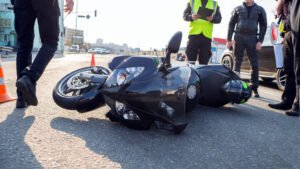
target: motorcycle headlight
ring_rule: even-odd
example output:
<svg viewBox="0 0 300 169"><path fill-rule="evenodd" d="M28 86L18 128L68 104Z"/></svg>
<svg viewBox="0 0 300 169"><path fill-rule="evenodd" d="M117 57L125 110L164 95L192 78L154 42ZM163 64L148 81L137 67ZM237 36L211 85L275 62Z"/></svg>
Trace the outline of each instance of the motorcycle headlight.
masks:
<svg viewBox="0 0 300 169"><path fill-rule="evenodd" d="M133 79L138 76L144 71L144 67L128 67L130 68L118 69L114 70L118 72L115 73L117 74L116 78L117 80L117 84L119 85L123 85L128 83Z"/></svg>
<svg viewBox="0 0 300 169"><path fill-rule="evenodd" d="M115 106L116 112L126 120L140 120L140 117L133 111L128 109L126 105L118 101L116 101Z"/></svg>

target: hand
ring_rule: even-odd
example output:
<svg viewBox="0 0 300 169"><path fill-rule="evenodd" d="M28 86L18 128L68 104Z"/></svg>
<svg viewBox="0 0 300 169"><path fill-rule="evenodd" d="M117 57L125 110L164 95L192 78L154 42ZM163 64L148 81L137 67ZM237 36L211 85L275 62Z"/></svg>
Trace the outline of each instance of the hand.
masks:
<svg viewBox="0 0 300 169"><path fill-rule="evenodd" d="M262 43L261 42L257 42L256 45L256 50L259 51L262 49Z"/></svg>
<svg viewBox="0 0 300 169"><path fill-rule="evenodd" d="M65 3L64 11L69 14L72 12L74 5L74 1L72 0L66 0L66 5Z"/></svg>
<svg viewBox="0 0 300 169"><path fill-rule="evenodd" d="M275 10L276 8L276 12L277 18L280 14L281 16L281 13L284 7L284 1L282 0L277 0L276 6Z"/></svg>
<svg viewBox="0 0 300 169"><path fill-rule="evenodd" d="M192 20L196 20L200 18L200 15L198 14L193 14L192 16Z"/></svg>
<svg viewBox="0 0 300 169"><path fill-rule="evenodd" d="M208 21L212 21L213 20L213 16L208 16L207 19Z"/></svg>
<svg viewBox="0 0 300 169"><path fill-rule="evenodd" d="M232 41L227 41L226 45L227 49L231 50L229 49L231 49L233 44L232 45Z"/></svg>

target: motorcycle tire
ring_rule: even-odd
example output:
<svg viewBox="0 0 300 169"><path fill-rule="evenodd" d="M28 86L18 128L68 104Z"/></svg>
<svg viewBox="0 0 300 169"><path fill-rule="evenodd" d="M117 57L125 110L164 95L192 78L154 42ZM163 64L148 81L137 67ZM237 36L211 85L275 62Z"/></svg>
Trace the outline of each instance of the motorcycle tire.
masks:
<svg viewBox="0 0 300 169"><path fill-rule="evenodd" d="M56 104L65 109L72 110L76 110L78 106L78 104L81 98L90 91L100 86L91 86L87 84L73 93L71 96L67 95L64 90L67 86L67 82L68 83L74 79L76 80L76 76L81 73L86 72L90 72L93 74L98 74L109 75L110 71L106 68L98 66L94 67L87 67L81 68L70 73L63 77L57 84L53 90L53 98Z"/></svg>

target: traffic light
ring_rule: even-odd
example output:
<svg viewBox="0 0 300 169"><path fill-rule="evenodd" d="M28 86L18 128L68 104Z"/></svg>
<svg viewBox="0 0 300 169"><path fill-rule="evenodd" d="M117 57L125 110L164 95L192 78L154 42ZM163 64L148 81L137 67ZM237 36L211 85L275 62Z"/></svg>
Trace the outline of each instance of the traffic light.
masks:
<svg viewBox="0 0 300 169"><path fill-rule="evenodd" d="M90 15L88 15L90 14L86 15L86 19L90 19Z"/></svg>
<svg viewBox="0 0 300 169"><path fill-rule="evenodd" d="M95 17L97 17L97 10L95 10L94 13Z"/></svg>

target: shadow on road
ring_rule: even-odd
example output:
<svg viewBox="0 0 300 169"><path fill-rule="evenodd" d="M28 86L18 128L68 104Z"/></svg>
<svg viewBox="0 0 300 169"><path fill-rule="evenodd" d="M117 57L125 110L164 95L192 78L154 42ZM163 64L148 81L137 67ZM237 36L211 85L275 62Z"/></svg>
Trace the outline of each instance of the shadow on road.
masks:
<svg viewBox="0 0 300 169"><path fill-rule="evenodd" d="M300 167L299 157L300 147L300 143L296 138L300 138L299 130L300 124L298 120L294 118L289 118L280 114L247 105L247 106L212 108L200 106L188 115L189 125L183 133L178 135L154 129L147 131L141 131L131 130L121 125L109 121L105 119L90 118L86 121L74 120L66 118L56 118L51 121L51 127L56 129L84 139L88 148L98 154L106 156L111 160L120 164L123 169L162 168L170 168L174 169L191 168L287 168Z"/></svg>
<svg viewBox="0 0 300 169"><path fill-rule="evenodd" d="M275 80L271 82L261 81L259 83L260 85L266 87L274 89L277 89L279 92L280 90L277 85L275 81Z"/></svg>
<svg viewBox="0 0 300 169"><path fill-rule="evenodd" d="M15 109L7 118L6 120L0 123L0 169L15 169L19 168L26 169L38 169L43 167L40 164L36 159L34 154L24 140L27 133L30 128L34 122L35 118L32 116L24 118L25 114L25 109Z"/></svg>
<svg viewBox="0 0 300 169"><path fill-rule="evenodd" d="M277 85L275 81L276 80L271 81L271 82L260 80L259 81L259 85L265 87L278 90L279 92L280 90ZM244 75L243 77L242 75L242 80L248 83L250 83L250 76Z"/></svg>
<svg viewBox="0 0 300 169"><path fill-rule="evenodd" d="M279 101L274 99L267 98L262 96L258 97L260 98L256 98L254 97L250 99L252 99L259 100L266 103L266 104L273 103L279 103Z"/></svg>

